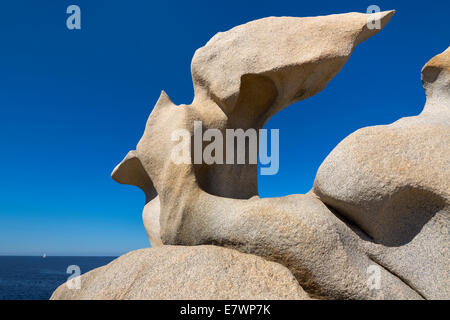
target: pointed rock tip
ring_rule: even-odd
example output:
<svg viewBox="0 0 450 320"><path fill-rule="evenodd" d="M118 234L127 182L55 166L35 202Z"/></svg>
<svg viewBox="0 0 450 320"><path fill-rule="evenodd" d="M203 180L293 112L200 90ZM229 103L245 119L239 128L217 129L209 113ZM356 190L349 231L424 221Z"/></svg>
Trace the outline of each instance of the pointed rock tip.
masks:
<svg viewBox="0 0 450 320"><path fill-rule="evenodd" d="M449 47L441 53L437 55L432 58L426 63L422 69L422 76L424 81L427 81L427 79L424 79L425 74L431 70L429 69L436 69L440 71L444 69L449 70L450 70L450 47Z"/></svg>
<svg viewBox="0 0 450 320"><path fill-rule="evenodd" d="M361 42L365 41L372 36L376 34L385 27L392 17L396 12L396 10L390 10L386 11L382 11L373 13L367 13L366 16L370 16L364 22L364 26L361 33L356 41L356 45L361 43ZM372 25L375 21L379 21L379 27Z"/></svg>
<svg viewBox="0 0 450 320"><path fill-rule="evenodd" d="M111 173L111 178L116 181L120 183L118 180L119 178L119 172L120 168L122 165L123 164L130 159L135 158L137 158L137 154L135 150L130 150L132 151L129 151L123 160L115 167Z"/></svg>
<svg viewBox="0 0 450 320"><path fill-rule="evenodd" d="M388 11L383 11L376 13L371 14L374 15L379 19L380 19L381 28L379 30L383 29L390 20L392 17L396 12L396 10L386 10Z"/></svg>
<svg viewBox="0 0 450 320"><path fill-rule="evenodd" d="M160 95L155 105L154 110L163 108L166 106L175 106L173 102L172 102L170 98L164 90L162 90Z"/></svg>
<svg viewBox="0 0 450 320"><path fill-rule="evenodd" d="M170 98L167 93L163 90L162 89L159 97L158 100L158 102L162 101L160 102L170 102L170 103L172 102Z"/></svg>

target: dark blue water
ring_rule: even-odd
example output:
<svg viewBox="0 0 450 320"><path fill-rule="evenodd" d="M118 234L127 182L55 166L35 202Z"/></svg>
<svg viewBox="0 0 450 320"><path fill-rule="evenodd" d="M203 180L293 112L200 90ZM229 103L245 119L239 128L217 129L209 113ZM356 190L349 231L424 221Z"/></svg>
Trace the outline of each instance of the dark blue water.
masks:
<svg viewBox="0 0 450 320"><path fill-rule="evenodd" d="M0 256L0 300L11 299L31 299L35 300L48 299L56 288L67 280L71 273L66 273L68 266L73 265L79 266L81 273L85 273L95 268L105 265L112 261L115 257L31 257L4 256Z"/></svg>

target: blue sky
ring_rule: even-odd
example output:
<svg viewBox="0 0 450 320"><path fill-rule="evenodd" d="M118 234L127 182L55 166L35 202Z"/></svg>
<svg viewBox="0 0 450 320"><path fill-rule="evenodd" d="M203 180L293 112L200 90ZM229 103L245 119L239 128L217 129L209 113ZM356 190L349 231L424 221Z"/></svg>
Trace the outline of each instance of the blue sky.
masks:
<svg viewBox="0 0 450 320"><path fill-rule="evenodd" d="M205 44L215 33L252 20L268 16L312 16L355 11L364 12L369 5L376 4L383 10L396 9L397 13L385 29L358 47L344 68L321 93L307 100L294 104L272 118L265 128L280 128L280 169L277 175L260 177L259 184L260 195L265 197L307 192L311 188L317 168L326 156L344 137L361 127L392 122L401 117L419 114L426 100L420 82L420 71L425 62L448 47L450 1L444 1L422 4L417 1L265 1L91 1L82 0L60 1L10 1L0 3L0 145L1 149L0 210L0 255L33 255L45 252L49 255L117 255L149 245L141 219L144 196L137 188L117 184L110 177L111 170L140 139L147 118L163 88L176 104L191 103L193 97L190 64L194 51ZM71 4L80 5L82 14L82 30L71 31L66 28L66 7Z"/></svg>

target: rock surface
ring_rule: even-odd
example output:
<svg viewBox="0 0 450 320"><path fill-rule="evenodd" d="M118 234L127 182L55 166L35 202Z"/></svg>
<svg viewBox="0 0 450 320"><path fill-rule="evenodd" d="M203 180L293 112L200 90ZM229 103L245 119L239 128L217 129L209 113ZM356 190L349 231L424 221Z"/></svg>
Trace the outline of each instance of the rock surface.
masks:
<svg viewBox="0 0 450 320"><path fill-rule="evenodd" d="M204 129L214 128L224 132L227 128L261 129L270 117L295 102L312 96L324 89L331 79L338 73L348 60L357 45L379 32L389 21L396 11L386 11L375 14L352 13L303 18L293 17L270 17L253 21L217 34L203 47L196 51L191 64L191 69L195 94L194 101L189 107L195 120L202 120ZM240 165L207 164L195 165L196 178L201 188L211 194L223 197L239 199L248 199L258 194L257 173L257 165L250 164ZM379 18L380 29L368 29L367 22Z"/></svg>
<svg viewBox="0 0 450 320"><path fill-rule="evenodd" d="M202 121L204 129L216 128L223 132L228 128L262 128L264 124L272 115L296 101L304 99L322 90L344 65L357 45L380 31L393 16L394 10L373 14L353 13L303 18L289 17L271 17L257 20L218 34L203 47L197 50L193 58L191 67L195 92L195 97L192 105L175 106L163 92L148 121L146 131L139 144L136 152L152 181L170 169L165 167L173 146L168 135L177 129L183 128L192 131L194 120ZM207 165L204 163L194 166L196 182L202 189L213 195L238 199L248 199L258 194L257 173L257 165L251 164L237 165ZM380 19L380 29L367 29L367 21L375 18ZM170 171L174 177L191 169L171 166ZM165 122L166 127L159 126L160 122ZM153 190L143 190L148 193Z"/></svg>
<svg viewBox="0 0 450 320"><path fill-rule="evenodd" d="M319 169L312 193L265 199L257 197L257 165L218 165L185 163L177 164L171 161L171 153L178 141L173 140L172 133L178 129L185 129L192 140L194 136L194 121L202 121L202 129L217 129L222 132L228 128L259 129L274 114L294 102L311 96L322 90L346 62L356 45L380 30L369 30L366 24L371 15L352 13L312 18L267 18L251 22L217 35L194 55L192 68L195 96L193 104L176 106L163 91L150 115L143 135L136 148L117 166L112 175L117 182L139 186L147 194L143 218L153 249L124 256L104 268L104 276L95 270L83 276L90 285L72 298L104 297L109 298L171 298L175 297L198 298L199 290L190 290L182 284L204 276L207 281L223 283L224 272L240 273L241 263L247 259L260 259L260 266L274 262L287 267L310 297L332 299L450 299L448 239L450 178L449 50L432 59L422 70L422 78L427 95L427 105L419 116L401 119L394 124L361 129L348 137L333 150ZM212 245L233 248L229 255L244 255L245 259L227 259L228 253L219 257L217 265L203 258L212 252L199 245ZM379 272L380 286L375 289L368 285L373 267ZM218 289L213 293L235 299L241 297L233 288L223 293ZM382 28L394 13L390 11L378 14ZM280 287L277 280L273 283L278 298L285 292ZM223 269L232 260L240 260L235 269ZM273 277L266 274L251 282L268 281ZM179 265L182 271L190 270L183 276L173 276ZM179 262L176 257L185 257L185 251L191 262ZM157 266L159 273L153 274L147 263ZM56 293L70 296L66 289L59 288ZM117 277L119 284L110 284L110 279ZM166 245L195 246L178 248ZM165 288L164 294L154 288ZM244 287L254 288L249 282Z"/></svg>
<svg viewBox="0 0 450 320"><path fill-rule="evenodd" d="M145 193L146 200L142 216L143 221L151 246L154 247L161 246L162 242L160 238L160 224L159 220L160 216L160 201L152 182L142 165L141 161L137 156L136 151L130 151L122 161L122 162L118 164L111 174L112 178L119 183L137 186Z"/></svg>
<svg viewBox="0 0 450 320"><path fill-rule="evenodd" d="M309 97L324 89L330 80L341 70L356 46L381 30L393 15L395 11L388 11L375 14L350 13L306 18L288 17L270 17L253 21L217 34L203 47L197 50L192 60L191 69L195 92L194 104L206 99L214 101L232 121L249 126L261 126L275 113L295 102ZM368 29L368 20L377 17L380 21L380 28Z"/></svg>
<svg viewBox="0 0 450 320"><path fill-rule="evenodd" d="M145 205L142 216L144 225L152 247L157 247L163 245L160 235L160 204L159 195Z"/></svg>
<svg viewBox="0 0 450 320"><path fill-rule="evenodd" d="M187 245L214 244L233 248L242 252L258 255L268 260L277 262L289 268L303 288L314 298L341 299L422 299L421 295L399 277L370 257L367 253L367 247L372 248L374 244L362 234L344 222L313 194L293 195L277 198L264 198L254 197L248 200L242 200L214 197L203 192L184 209L184 221L179 227L177 237L170 243ZM383 285L377 290L371 290L367 283L371 266L378 268Z"/></svg>
<svg viewBox="0 0 450 320"><path fill-rule="evenodd" d="M257 165L253 164L216 164L208 165L204 163L194 165L172 164L169 157L176 144L170 135L177 129L186 129L193 135L194 121L202 121L204 129L217 129L223 132L229 128L260 129L270 116L293 102L310 96L323 89L330 80L343 66L357 45L379 31L367 29L367 21L375 17L380 19L382 29L395 12L387 11L376 15L355 13L308 18L274 17L259 20L234 28L215 37L194 55L192 66L195 95L193 105L176 106L163 91L147 122L145 131L136 148L113 172L113 178L121 183L133 184L143 189L150 201L156 190L160 197L160 236L176 236L178 225L182 220L180 206L198 193L200 189L212 195L236 199L248 199L257 194ZM135 175L143 175L141 179L120 179ZM220 69L225 65L231 69L226 74ZM236 103L229 104L230 97L236 97ZM133 173L119 175L121 171ZM264 50L269 45L271 50ZM227 90L224 94L219 90Z"/></svg>
<svg viewBox="0 0 450 320"><path fill-rule="evenodd" d="M52 295L51 300L92 299L98 300L155 299L303 299L309 299L308 295L304 292L288 269L278 264L266 261L258 257L240 253L234 250L212 246L197 246L191 247L169 246L159 248L143 249L131 252L118 258L107 265L93 270L81 276L81 290L69 289L66 284L61 285Z"/></svg>
<svg viewBox="0 0 450 320"><path fill-rule="evenodd" d="M331 153L319 168L314 185L314 191L324 203L328 204L361 228L380 246L371 251L371 255L410 283L427 298L450 298L450 255L448 249L449 239L450 200L450 48L443 53L437 56L425 65L422 72L422 77L427 96L427 100L424 110L420 115L401 119L389 125L371 127L360 129L342 141Z"/></svg>
<svg viewBox="0 0 450 320"><path fill-rule="evenodd" d="M136 149L114 170L113 177L130 167L137 173L152 181L150 188L155 187L159 196L159 210L155 209L155 217L159 213L159 235L162 243L180 245L217 244L234 248L242 252L251 253L282 264L289 268L303 287L315 297L343 299L421 299L420 295L400 278L381 267L384 283L382 290L374 291L367 288L367 267L377 264L365 252L365 241L312 194L262 200L256 196L256 167L233 165L229 167L185 164L175 164L169 160L175 143L171 138L172 131L182 128L193 134L194 120L201 120L205 129L216 128L220 130L237 127L258 128L275 112L300 98L297 89L302 90L305 98L320 91L345 63L356 45L379 30L366 30L367 14L345 14L312 18L268 18L236 28L218 36L197 52L192 65L196 96L191 106L175 106L166 94L162 93L147 122L146 129ZM226 90L227 80L214 75L216 65L234 63L229 78L246 80L233 88L231 96L214 91L215 84L208 81L224 81L216 87ZM273 50L278 47L279 57L268 54L252 41L246 43L247 34L258 34L256 43L273 41ZM307 41L305 31L319 43L314 49L303 47L300 40ZM157 229L153 220L148 216L153 200L144 208L144 222L148 218L149 229ZM259 62L251 65L242 64L252 52ZM290 43L286 53L279 46L280 37ZM394 12L381 13L383 27ZM267 92L273 92L274 98L257 98ZM236 104L230 105L229 97L238 95ZM298 53L284 62L288 55L294 51ZM290 30L287 34L283 36L283 30ZM127 163L132 159L133 167ZM141 180L136 179L142 189Z"/></svg>
<svg viewBox="0 0 450 320"><path fill-rule="evenodd" d="M419 295L396 276L382 269L386 284L381 291L370 291L367 286L367 268L374 263L362 249L361 239L349 227L336 218L332 212L312 195L269 199L257 198L256 166L223 165L211 166L206 165L176 164L169 159L176 143L170 138L173 131L182 128L194 135L194 120L202 120L204 129L213 128L221 130L238 126L257 128L265 122L256 118L266 119L284 106L300 99L295 87L304 89L305 97L317 93L338 72L350 55L356 45L379 30L366 30L366 22L370 15L358 14L345 14L312 18L270 18L248 24L220 35L218 43L213 40L195 54L193 61L194 84L196 88L196 96L192 105L175 106L166 94L162 93L147 122L144 134L132 154L138 158L146 176L150 178L159 195L160 217L159 235L163 244L184 245L217 244L260 256L287 266L294 274L302 286L315 297L343 299L373 299L390 298L419 299ZM213 65L234 59L235 66L229 77L243 78L249 71L251 75L260 73L262 67L273 71L264 74L264 81L259 76L235 88L239 97L231 111L224 107L212 90L202 91L212 75L207 69L215 70ZM261 64L254 64L251 69L242 69L240 49L249 54L256 43L233 39L246 39L246 33L257 32L259 41L273 41L275 49L284 29L291 31L284 41L293 40L287 53L280 49L279 61L259 49L254 52ZM318 45L313 51L299 44L306 31L325 47L323 56ZM218 46L229 53L198 65L198 61L212 52L216 52ZM261 93L267 92L267 81L272 82L276 99L258 100ZM389 20L393 12L381 13L382 27ZM298 52L288 63L281 65L286 55L294 51ZM227 39L237 47L226 48ZM198 80L198 74L203 74L202 81ZM118 168L128 165L126 160ZM199 84L203 85L202 90L197 88ZM299 27L303 32L295 31Z"/></svg>

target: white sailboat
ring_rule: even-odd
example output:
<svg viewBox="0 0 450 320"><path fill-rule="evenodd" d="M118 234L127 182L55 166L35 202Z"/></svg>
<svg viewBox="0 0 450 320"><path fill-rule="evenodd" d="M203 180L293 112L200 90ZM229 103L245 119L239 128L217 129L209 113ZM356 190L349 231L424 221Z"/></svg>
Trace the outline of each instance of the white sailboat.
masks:
<svg viewBox="0 0 450 320"><path fill-rule="evenodd" d="M46 253L44 253L42 257L42 258L46 258Z"/></svg>

